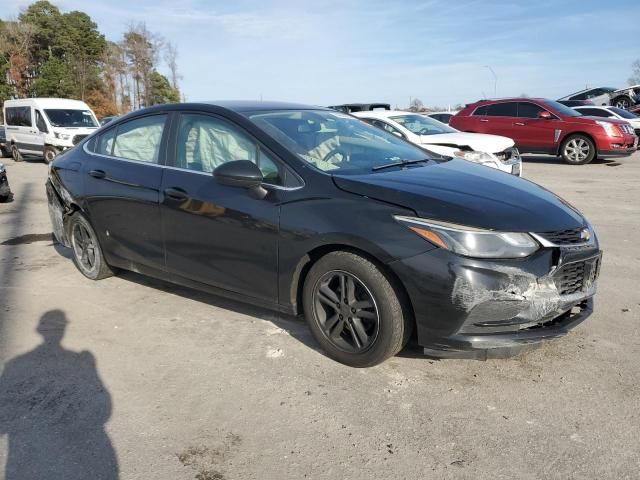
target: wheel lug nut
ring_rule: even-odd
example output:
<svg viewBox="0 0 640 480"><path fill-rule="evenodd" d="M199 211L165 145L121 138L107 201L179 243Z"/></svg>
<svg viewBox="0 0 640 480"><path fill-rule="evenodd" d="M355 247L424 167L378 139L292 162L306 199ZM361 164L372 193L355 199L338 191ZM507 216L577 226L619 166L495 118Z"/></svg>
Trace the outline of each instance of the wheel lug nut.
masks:
<svg viewBox="0 0 640 480"><path fill-rule="evenodd" d="M356 313L356 309L354 308L352 308L351 311L352 313Z"/></svg>

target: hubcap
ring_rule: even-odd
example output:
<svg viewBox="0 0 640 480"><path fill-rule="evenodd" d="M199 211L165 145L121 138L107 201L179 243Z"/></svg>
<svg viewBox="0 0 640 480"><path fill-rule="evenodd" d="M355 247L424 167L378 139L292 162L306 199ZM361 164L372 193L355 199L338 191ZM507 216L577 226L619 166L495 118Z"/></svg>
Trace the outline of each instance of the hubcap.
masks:
<svg viewBox="0 0 640 480"><path fill-rule="evenodd" d="M590 147L586 140L580 138L570 140L565 147L565 153L566 157L573 161L581 161L585 160L588 156L590 152Z"/></svg>
<svg viewBox="0 0 640 480"><path fill-rule="evenodd" d="M325 337L335 346L341 350L352 353L359 353L368 349L376 339L379 331L379 315L378 308L372 294L365 284L355 276L347 272L341 271L330 271L321 277L314 287L313 300L315 318Z"/></svg>
<svg viewBox="0 0 640 480"><path fill-rule="evenodd" d="M73 229L73 248L75 256L79 263L87 272L91 272L96 267L96 245L92 237L92 236L84 225L76 223Z"/></svg>
<svg viewBox="0 0 640 480"><path fill-rule="evenodd" d="M50 162L51 161L56 158L56 154L55 152L51 150L47 150L45 154L45 159Z"/></svg>

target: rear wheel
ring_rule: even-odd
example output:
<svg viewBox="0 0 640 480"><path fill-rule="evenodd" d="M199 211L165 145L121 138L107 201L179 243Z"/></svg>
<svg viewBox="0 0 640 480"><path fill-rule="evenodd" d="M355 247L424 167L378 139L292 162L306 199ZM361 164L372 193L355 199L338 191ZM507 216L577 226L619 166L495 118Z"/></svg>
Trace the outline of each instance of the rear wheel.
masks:
<svg viewBox="0 0 640 480"><path fill-rule="evenodd" d="M596 150L593 141L589 138L583 135L575 134L577 135L570 135L563 143L561 147L561 155L564 161L569 164L578 165L590 163L596 157Z"/></svg>
<svg viewBox="0 0 640 480"><path fill-rule="evenodd" d="M85 277L94 280L98 280L112 276L114 273L105 260L95 232L91 225L81 213L76 213L70 218L68 227L69 231L69 236L73 253L73 259L76 266Z"/></svg>
<svg viewBox="0 0 640 480"><path fill-rule="evenodd" d="M626 110L631 107L631 99L627 96L621 96L619 97L618 97L614 100L613 105L619 108Z"/></svg>
<svg viewBox="0 0 640 480"><path fill-rule="evenodd" d="M412 323L401 302L398 294L384 273L373 263L367 259L353 253L341 251L330 253L318 260L309 271L303 289L303 300L305 316L313 335L328 356L339 362L355 367L369 367L380 363L399 352L407 342L412 330Z"/></svg>
<svg viewBox="0 0 640 480"><path fill-rule="evenodd" d="M55 159L59 152L58 151L55 147L51 146L46 146L44 149L43 154L43 158L46 164L50 163Z"/></svg>
<svg viewBox="0 0 640 480"><path fill-rule="evenodd" d="M12 145L11 150L12 157L15 162L19 162L23 161L23 157L18 148L16 145Z"/></svg>

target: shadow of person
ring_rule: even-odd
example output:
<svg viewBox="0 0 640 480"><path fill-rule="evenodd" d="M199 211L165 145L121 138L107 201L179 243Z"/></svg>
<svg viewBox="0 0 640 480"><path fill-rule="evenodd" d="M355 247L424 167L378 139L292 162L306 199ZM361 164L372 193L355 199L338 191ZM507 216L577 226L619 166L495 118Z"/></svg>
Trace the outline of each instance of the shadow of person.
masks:
<svg viewBox="0 0 640 480"><path fill-rule="evenodd" d="M37 330L44 340L41 344L31 351L7 362L0 378L0 434L8 434L8 455L5 473L6 480L22 479L109 480L118 478L118 467L116 455L103 426L111 414L112 407L110 395L100 380L93 355L89 352L73 352L62 347L61 342L68 322L65 313L59 310L50 310L41 317Z"/></svg>

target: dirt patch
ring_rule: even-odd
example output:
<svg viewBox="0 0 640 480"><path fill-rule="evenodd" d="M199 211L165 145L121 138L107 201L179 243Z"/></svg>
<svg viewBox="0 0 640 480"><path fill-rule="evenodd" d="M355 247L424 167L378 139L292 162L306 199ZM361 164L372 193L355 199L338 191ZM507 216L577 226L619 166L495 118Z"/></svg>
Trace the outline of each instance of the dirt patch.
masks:
<svg viewBox="0 0 640 480"><path fill-rule="evenodd" d="M197 445L192 445L176 455L182 466L193 468L196 471L195 480L223 480L226 478L222 472L222 468L231 455L232 455L242 442L241 437L229 431L219 446Z"/></svg>

